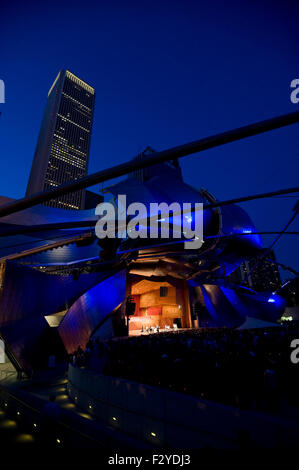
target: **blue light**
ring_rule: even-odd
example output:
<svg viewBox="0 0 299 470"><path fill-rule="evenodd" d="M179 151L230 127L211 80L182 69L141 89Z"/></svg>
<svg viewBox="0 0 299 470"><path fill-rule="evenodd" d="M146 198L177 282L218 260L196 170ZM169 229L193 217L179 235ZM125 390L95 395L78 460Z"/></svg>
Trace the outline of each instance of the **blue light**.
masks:
<svg viewBox="0 0 299 470"><path fill-rule="evenodd" d="M244 229L243 228L242 233L252 233L252 230L250 229Z"/></svg>
<svg viewBox="0 0 299 470"><path fill-rule="evenodd" d="M274 303L275 301L276 300L270 297L268 300L269 303Z"/></svg>

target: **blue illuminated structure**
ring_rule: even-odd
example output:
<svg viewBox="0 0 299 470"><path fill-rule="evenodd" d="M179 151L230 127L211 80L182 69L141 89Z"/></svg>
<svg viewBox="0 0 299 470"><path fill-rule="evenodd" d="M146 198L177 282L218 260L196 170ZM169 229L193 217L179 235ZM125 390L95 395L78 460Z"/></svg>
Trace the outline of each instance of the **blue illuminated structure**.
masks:
<svg viewBox="0 0 299 470"><path fill-rule="evenodd" d="M271 293L261 294L227 283L227 276L240 265L242 261L258 254L262 247L261 240L248 214L240 206L231 205L203 211L203 229L204 243L199 250L184 249L184 239L140 239L98 240L94 235L94 226L97 220L94 211L75 211L39 206L2 218L0 226L0 256L2 263L1 277L2 293L0 300L0 333L21 365L26 369L44 366L48 353L65 349L70 353L79 346L85 346L90 336L96 333L103 337L115 334L115 318L124 319L126 298L141 281L152 283L163 283L175 288L184 305L185 312L184 325L188 327L201 326L224 326L239 327L248 316L275 322L283 313L284 303L280 297ZM120 194L126 194L127 204L138 201L143 203L148 209L150 202L208 203L216 201L207 190L193 188L184 182L178 165L170 162L147 169L145 173L137 173L109 188L105 198L109 200ZM58 328L49 328L48 319L58 314L62 320ZM2 197L2 204L8 201Z"/></svg>

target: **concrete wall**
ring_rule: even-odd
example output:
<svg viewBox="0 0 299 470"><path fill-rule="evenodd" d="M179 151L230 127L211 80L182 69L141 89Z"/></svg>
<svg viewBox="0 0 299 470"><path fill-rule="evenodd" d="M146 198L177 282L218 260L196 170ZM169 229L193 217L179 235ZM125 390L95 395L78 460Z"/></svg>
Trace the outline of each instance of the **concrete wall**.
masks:
<svg viewBox="0 0 299 470"><path fill-rule="evenodd" d="M243 411L230 407L202 400L195 397L180 394L122 379L100 375L81 369L70 366L68 392L70 396L79 407L92 414L102 422L120 430L130 435L159 447L182 449L191 448L195 449L209 446L217 448L239 448L238 437L241 430L247 430L253 443L262 447L283 448L295 446L299 430L299 426L276 418L258 413Z"/></svg>

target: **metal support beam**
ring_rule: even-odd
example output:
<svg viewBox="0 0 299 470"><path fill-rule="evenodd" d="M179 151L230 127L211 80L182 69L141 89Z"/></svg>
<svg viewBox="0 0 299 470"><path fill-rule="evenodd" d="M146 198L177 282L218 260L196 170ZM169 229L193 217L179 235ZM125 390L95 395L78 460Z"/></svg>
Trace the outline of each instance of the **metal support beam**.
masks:
<svg viewBox="0 0 299 470"><path fill-rule="evenodd" d="M1 258L0 259L0 263L1 263L7 260L14 260L22 258L47 251L56 248L61 247L78 242L83 241L94 238L94 233L86 233L84 234L69 238L65 238L62 240L56 242L52 242L42 246L35 247L30 249L15 253L10 254Z"/></svg>
<svg viewBox="0 0 299 470"><path fill-rule="evenodd" d="M189 143L159 152L154 153L139 160L134 159L119 165L109 168L70 182L64 184L54 189L39 193L11 202L0 207L0 218L45 202L71 192L77 191L102 182L131 173L136 170L152 166L156 164L179 158L206 150L232 142L290 125L299 122L299 111L291 113L287 114L245 126L229 131L218 134Z"/></svg>
<svg viewBox="0 0 299 470"><path fill-rule="evenodd" d="M91 227L95 226L97 220L91 220L87 221L61 222L47 224L27 226L8 227L1 231L0 232L0 238L14 235L29 234L53 230L65 229L72 228ZM221 201L217 201L210 203L203 204L203 209L206 210L233 204L236 204L253 200L268 198L286 194L296 193L299 192L299 187L292 188L287 188L275 191L247 196ZM151 218L140 220L146 223L150 223ZM173 216L182 214L179 212L174 212ZM192 213L196 210L192 209L186 213ZM156 215L151 219L156 219ZM117 220L116 222L116 228L117 226Z"/></svg>

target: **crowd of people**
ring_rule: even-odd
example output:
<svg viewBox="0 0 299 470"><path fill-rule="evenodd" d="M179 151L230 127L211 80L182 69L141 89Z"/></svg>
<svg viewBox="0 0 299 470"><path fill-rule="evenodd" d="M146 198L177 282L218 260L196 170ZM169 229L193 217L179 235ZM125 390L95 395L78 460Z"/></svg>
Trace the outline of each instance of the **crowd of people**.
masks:
<svg viewBox="0 0 299 470"><path fill-rule="evenodd" d="M85 350L79 348L72 357L73 363L80 367L85 367L107 375L123 378L184 393L246 409L267 410L273 412L278 411L283 402L293 406L299 406L298 390L299 382L299 365L291 361L291 343L294 338L299 338L299 325L294 323L286 326L265 329L239 330L224 328L216 328L176 331L106 340L90 340Z"/></svg>

